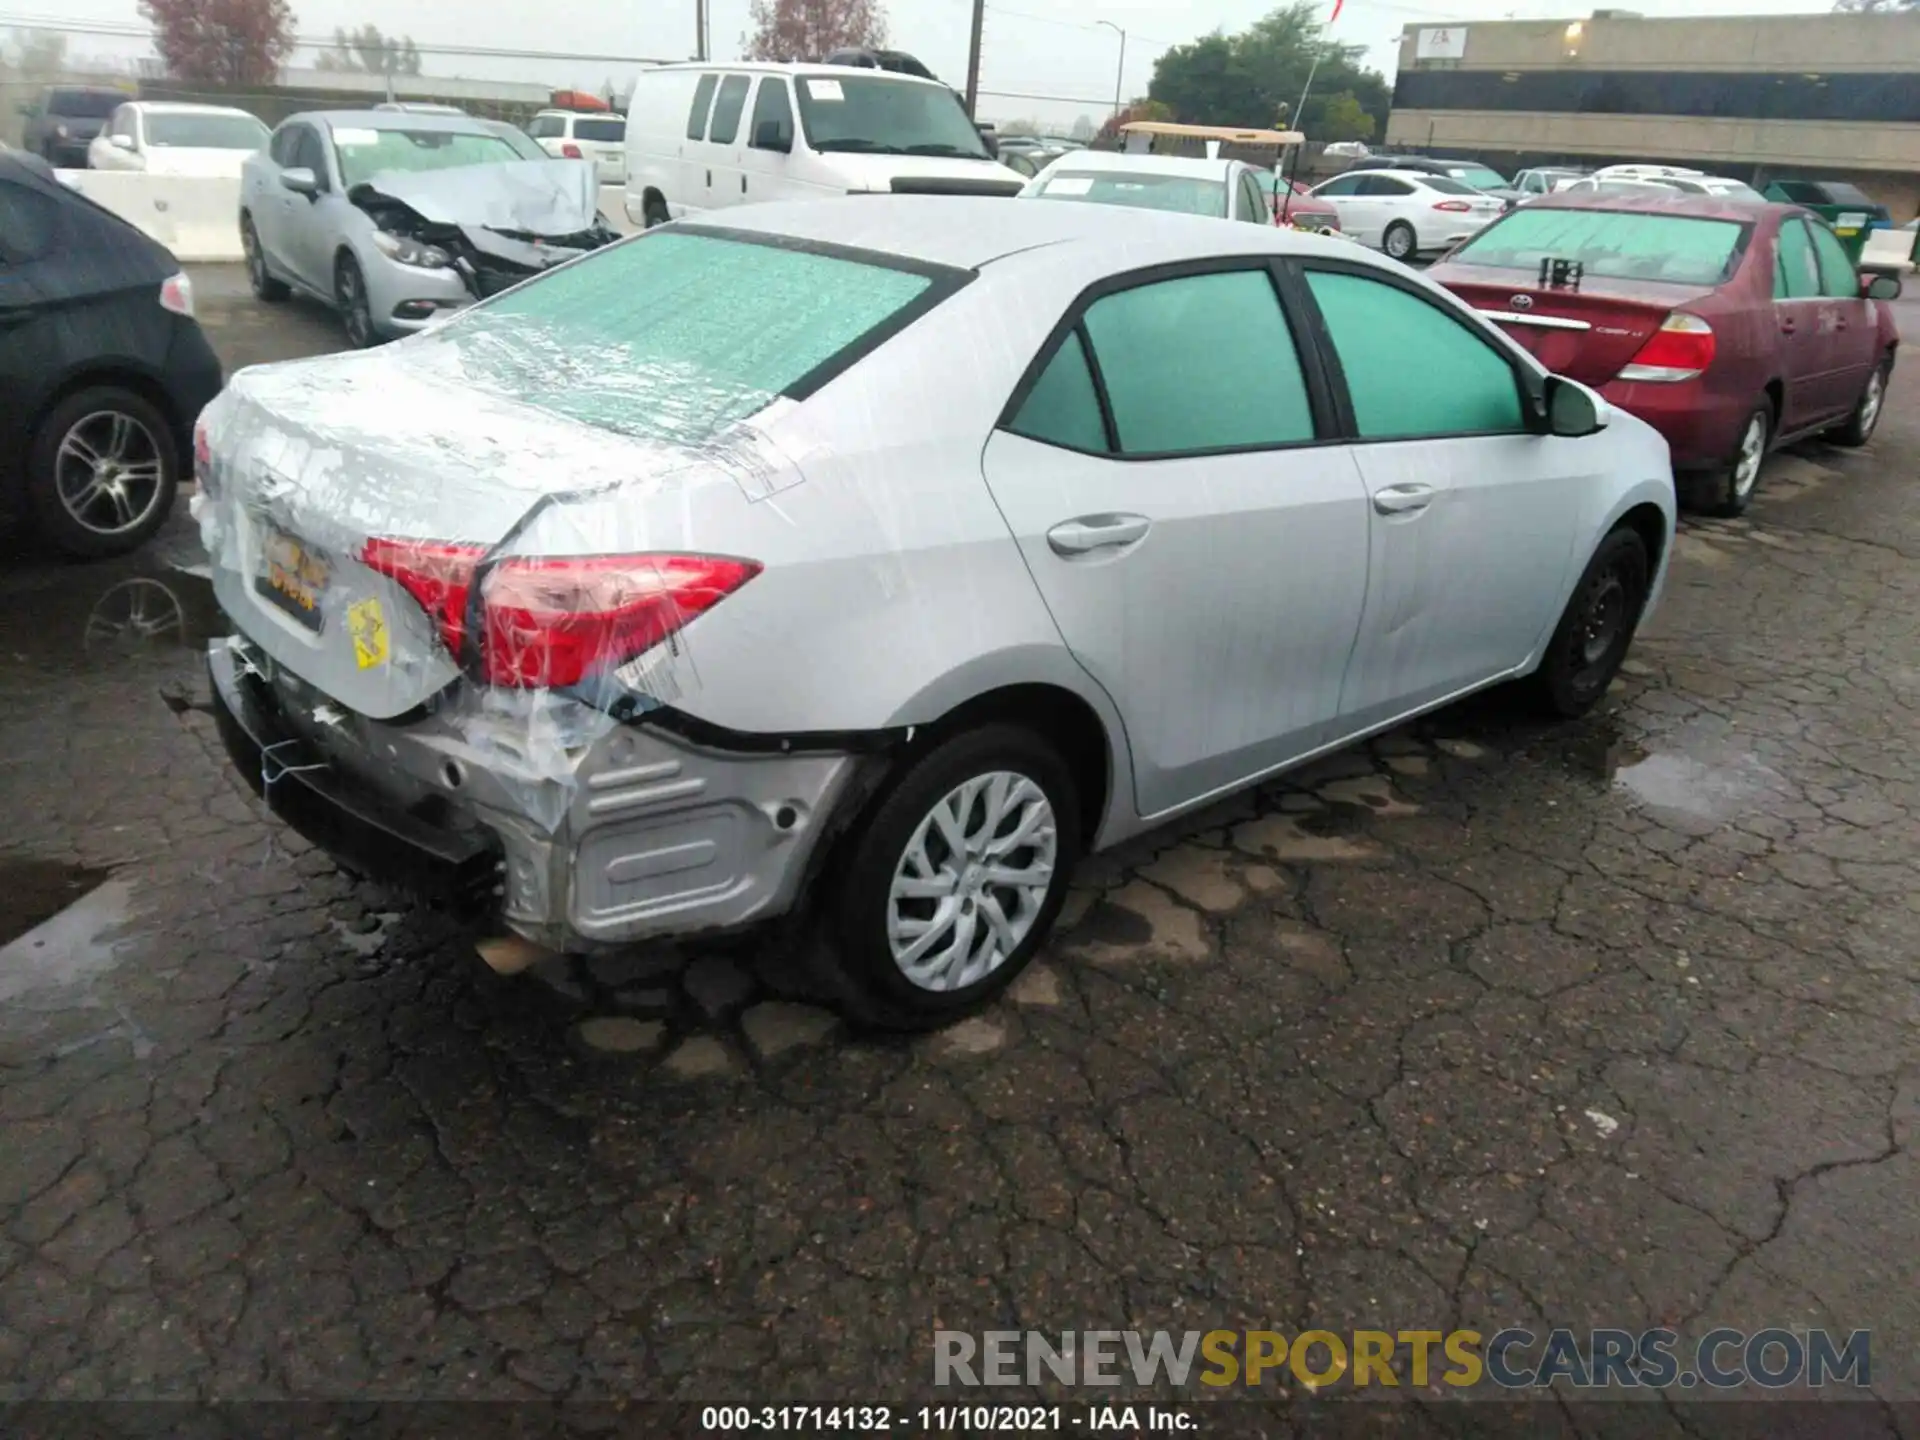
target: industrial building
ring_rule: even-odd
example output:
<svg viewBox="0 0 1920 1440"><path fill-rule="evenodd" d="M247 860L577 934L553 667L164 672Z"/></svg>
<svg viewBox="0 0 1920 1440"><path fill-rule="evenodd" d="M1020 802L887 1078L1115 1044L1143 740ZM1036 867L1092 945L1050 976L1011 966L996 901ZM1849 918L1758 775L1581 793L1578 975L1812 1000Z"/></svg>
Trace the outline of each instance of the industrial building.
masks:
<svg viewBox="0 0 1920 1440"><path fill-rule="evenodd" d="M1799 176L1849 181L1889 207L1897 224L1920 211L1920 8L1905 11L1666 19L1607 9L1579 19L1407 26L1402 40L1386 147L1475 157L1506 171L1537 165L1645 161L1688 165L1763 186L1769 179Z"/></svg>

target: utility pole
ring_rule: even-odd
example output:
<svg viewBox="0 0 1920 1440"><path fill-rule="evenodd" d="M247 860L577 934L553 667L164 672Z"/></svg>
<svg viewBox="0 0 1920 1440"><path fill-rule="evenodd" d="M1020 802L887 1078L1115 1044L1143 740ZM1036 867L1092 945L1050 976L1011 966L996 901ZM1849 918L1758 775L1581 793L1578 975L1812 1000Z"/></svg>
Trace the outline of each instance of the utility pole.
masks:
<svg viewBox="0 0 1920 1440"><path fill-rule="evenodd" d="M968 63L965 102L968 116L977 121L977 105L984 11L984 0L972 0L971 34Z"/></svg>
<svg viewBox="0 0 1920 1440"><path fill-rule="evenodd" d="M707 59L707 0L695 0L696 42L695 60L703 61Z"/></svg>
<svg viewBox="0 0 1920 1440"><path fill-rule="evenodd" d="M1098 20L1096 25L1114 29L1120 38L1119 59L1116 75L1114 110L1114 117L1116 124L1123 108L1124 69L1127 32L1112 21Z"/></svg>

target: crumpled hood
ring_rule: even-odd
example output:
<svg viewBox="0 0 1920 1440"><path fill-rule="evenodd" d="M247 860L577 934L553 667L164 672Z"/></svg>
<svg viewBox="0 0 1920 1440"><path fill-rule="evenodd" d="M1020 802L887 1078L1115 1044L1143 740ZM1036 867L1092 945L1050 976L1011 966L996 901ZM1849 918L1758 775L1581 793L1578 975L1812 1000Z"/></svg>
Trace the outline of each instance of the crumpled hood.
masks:
<svg viewBox="0 0 1920 1440"><path fill-rule="evenodd" d="M593 226L597 212L599 184L595 162L582 160L518 160L418 172L382 171L352 190L349 198L386 198L406 205L430 223L553 236L573 235Z"/></svg>

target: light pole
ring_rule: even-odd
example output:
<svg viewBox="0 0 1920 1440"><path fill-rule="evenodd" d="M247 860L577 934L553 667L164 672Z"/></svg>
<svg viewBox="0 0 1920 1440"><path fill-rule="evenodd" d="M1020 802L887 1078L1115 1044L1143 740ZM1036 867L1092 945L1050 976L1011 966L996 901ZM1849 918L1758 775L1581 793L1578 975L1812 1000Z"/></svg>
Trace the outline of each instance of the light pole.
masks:
<svg viewBox="0 0 1920 1440"><path fill-rule="evenodd" d="M1124 74L1126 39L1126 31L1112 21L1100 20L1095 24L1114 29L1120 39L1119 60L1116 77L1114 108L1114 116L1116 123L1122 110L1122 97L1124 85Z"/></svg>

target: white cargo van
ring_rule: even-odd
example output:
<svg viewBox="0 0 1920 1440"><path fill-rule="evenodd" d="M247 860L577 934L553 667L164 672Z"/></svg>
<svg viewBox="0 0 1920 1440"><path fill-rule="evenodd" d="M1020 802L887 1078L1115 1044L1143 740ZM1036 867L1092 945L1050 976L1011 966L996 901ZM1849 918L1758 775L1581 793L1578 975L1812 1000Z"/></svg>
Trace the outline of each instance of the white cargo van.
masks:
<svg viewBox="0 0 1920 1440"><path fill-rule="evenodd" d="M937 82L898 73L846 66L709 62L663 66L640 73L630 100L627 125L625 206L631 222L649 226L712 209L768 201L878 192L1016 196L1025 180L992 158L955 92Z"/></svg>

